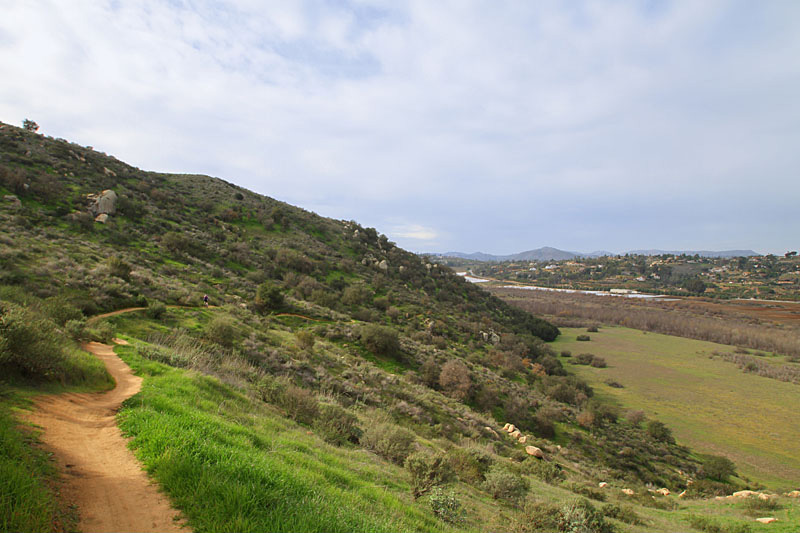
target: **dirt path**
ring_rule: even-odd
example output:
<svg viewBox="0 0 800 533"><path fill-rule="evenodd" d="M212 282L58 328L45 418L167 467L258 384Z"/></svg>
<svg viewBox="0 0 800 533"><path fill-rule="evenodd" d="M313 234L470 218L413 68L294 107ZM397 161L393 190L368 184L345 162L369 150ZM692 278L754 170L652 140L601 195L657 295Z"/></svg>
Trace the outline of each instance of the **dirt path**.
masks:
<svg viewBox="0 0 800 533"><path fill-rule="evenodd" d="M93 342L83 347L102 360L118 385L113 390L103 393L70 393L41 397L36 403L36 410L26 418L43 429L42 440L47 448L53 452L65 479L63 494L69 502L77 505L80 515L79 528L86 533L97 532L165 532L190 531L176 520L177 513L149 479L127 446L127 442L116 425L115 416L123 401L140 391L142 379L133 375L131 369L115 355L111 346Z"/></svg>

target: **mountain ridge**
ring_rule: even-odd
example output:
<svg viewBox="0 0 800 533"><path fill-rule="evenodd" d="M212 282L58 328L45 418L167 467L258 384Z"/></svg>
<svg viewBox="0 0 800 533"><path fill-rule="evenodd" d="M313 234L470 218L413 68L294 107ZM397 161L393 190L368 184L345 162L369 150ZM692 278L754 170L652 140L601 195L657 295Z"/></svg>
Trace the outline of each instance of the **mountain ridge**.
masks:
<svg viewBox="0 0 800 533"><path fill-rule="evenodd" d="M487 262L520 261L557 261L581 258L591 258L607 256L628 255L644 255L648 256L657 255L697 255L702 257L723 258L760 256L761 254L752 250L724 250L720 251L700 250L674 250L670 251L657 249L647 249L633 250L619 254L603 250L586 253L561 250L553 247L546 246L509 255L497 255L480 252L469 253L459 252L429 253L423 255L442 257L455 257L463 259Z"/></svg>

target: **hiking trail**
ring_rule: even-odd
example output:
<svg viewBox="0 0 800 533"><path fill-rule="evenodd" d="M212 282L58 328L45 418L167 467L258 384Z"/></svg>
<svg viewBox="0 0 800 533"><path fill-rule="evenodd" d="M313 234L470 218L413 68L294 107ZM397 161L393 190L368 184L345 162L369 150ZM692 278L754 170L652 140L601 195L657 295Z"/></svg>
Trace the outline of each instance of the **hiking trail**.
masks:
<svg viewBox="0 0 800 533"><path fill-rule="evenodd" d="M181 523L178 513L150 479L134 456L116 424L115 416L123 401L136 394L141 388L142 378L133 375L132 370L113 351L113 346L92 342L84 345L84 349L101 359L116 382L116 388L100 393L70 393L40 396L35 402L35 410L25 418L42 428L41 440L53 454L64 479L63 495L68 503L77 505L80 516L79 529L85 533L114 531L119 532L189 532L189 528Z"/></svg>

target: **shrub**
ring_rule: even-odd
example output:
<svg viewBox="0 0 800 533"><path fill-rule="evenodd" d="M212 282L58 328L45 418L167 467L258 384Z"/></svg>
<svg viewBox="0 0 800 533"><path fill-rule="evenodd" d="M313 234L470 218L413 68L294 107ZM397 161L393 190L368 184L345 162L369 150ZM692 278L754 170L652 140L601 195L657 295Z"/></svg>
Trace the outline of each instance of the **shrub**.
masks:
<svg viewBox="0 0 800 533"><path fill-rule="evenodd" d="M650 421L647 425L647 433L656 440L667 443L674 444L675 441L671 431L666 425L658 421Z"/></svg>
<svg viewBox="0 0 800 533"><path fill-rule="evenodd" d="M527 493L529 489L529 484L527 480L522 477L499 465L495 465L485 476L484 489L491 494L494 499L503 500L515 504L519 502Z"/></svg>
<svg viewBox="0 0 800 533"><path fill-rule="evenodd" d="M602 514L588 501L588 500L582 499L564 505L560 510L558 520L558 530L562 532L577 533L613 533L617 530L613 525L607 522Z"/></svg>
<svg viewBox="0 0 800 533"><path fill-rule="evenodd" d="M565 479L565 475L562 468L558 463L538 460L534 461L527 461L523 467L526 471L535 477L547 483L551 484Z"/></svg>
<svg viewBox="0 0 800 533"><path fill-rule="evenodd" d="M706 478L722 482L727 482L728 478L736 474L735 464L729 459L725 457L712 455L704 458L702 462L702 476Z"/></svg>
<svg viewBox="0 0 800 533"><path fill-rule="evenodd" d="M741 523L733 523L727 520L724 524L716 521L713 519L708 517L696 515L689 515L687 519L693 528L698 529L707 533L751 533L752 529L749 524Z"/></svg>
<svg viewBox="0 0 800 533"><path fill-rule="evenodd" d="M88 331L89 336L92 341L108 344L112 343L115 336L115 333L112 325L105 321L101 321L92 326Z"/></svg>
<svg viewBox="0 0 800 533"><path fill-rule="evenodd" d="M604 493L592 487L573 481L571 482L566 482L562 485L568 490L575 493L597 501L605 501L606 497Z"/></svg>
<svg viewBox="0 0 800 533"><path fill-rule="evenodd" d="M687 488L687 497L696 498L710 498L720 496L726 496L731 494L735 491L735 487L732 485L707 479L699 479Z"/></svg>
<svg viewBox="0 0 800 533"><path fill-rule="evenodd" d="M107 263L108 268L111 275L118 277L126 281L130 281L130 276L132 269L131 265L116 256L113 255L108 258Z"/></svg>
<svg viewBox="0 0 800 533"><path fill-rule="evenodd" d="M592 367L599 368L606 368L607 364L604 358L595 355L590 364Z"/></svg>
<svg viewBox="0 0 800 533"><path fill-rule="evenodd" d="M0 304L0 366L13 369L28 377L50 381L59 379L59 372L65 361L65 356L54 323L26 309L10 304Z"/></svg>
<svg viewBox="0 0 800 533"><path fill-rule="evenodd" d="M424 384L431 388L436 388L439 383L439 378L441 371L440 367L433 356L430 356L422 365L419 370L420 377Z"/></svg>
<svg viewBox="0 0 800 533"><path fill-rule="evenodd" d="M560 531L559 526L560 511L558 507L547 502L532 500L525 503L522 514L516 518L513 531L520 533L547 532L547 533Z"/></svg>
<svg viewBox="0 0 800 533"><path fill-rule="evenodd" d="M320 407L319 417L315 423L315 427L320 436L329 443L340 446L346 443L357 443L362 434L362 432L358 425L358 419L354 414L337 405L324 404Z"/></svg>
<svg viewBox="0 0 800 533"><path fill-rule="evenodd" d="M68 320L64 326L64 329L68 336L74 340L80 342L88 340L88 335L86 331L86 319L79 319L77 320Z"/></svg>
<svg viewBox="0 0 800 533"><path fill-rule="evenodd" d="M591 364L595 357L593 354L587 353L580 353L573 361L574 364L587 365Z"/></svg>
<svg viewBox="0 0 800 533"><path fill-rule="evenodd" d="M631 525L638 525L644 523L636 513L633 508L627 505L606 504L601 507L601 512L605 517L612 518Z"/></svg>
<svg viewBox="0 0 800 533"><path fill-rule="evenodd" d="M578 335L576 338L577 341L590 341L590 336L588 335Z"/></svg>
<svg viewBox="0 0 800 533"><path fill-rule="evenodd" d="M452 397L462 401L468 397L471 386L471 381L469 369L462 361L453 359L443 365L439 378L439 382L446 394Z"/></svg>
<svg viewBox="0 0 800 533"><path fill-rule="evenodd" d="M275 311L284 307L284 296L279 287L268 281L266 281L257 288L256 294L254 302L254 306L257 311L262 313Z"/></svg>
<svg viewBox="0 0 800 533"><path fill-rule="evenodd" d="M66 299L62 297L50 297L41 302L41 311L47 316L53 320L57 325L62 326L71 320L80 320L84 317L80 309L71 303Z"/></svg>
<svg viewBox="0 0 800 533"><path fill-rule="evenodd" d="M571 357L572 355L571 351L567 350L562 350L560 353L561 356L567 358Z"/></svg>
<svg viewBox="0 0 800 533"><path fill-rule="evenodd" d="M772 498L762 499L758 497L749 497L744 501L743 506L747 514L754 517L768 515L774 513L774 511L781 509L782 507L776 498Z"/></svg>
<svg viewBox="0 0 800 533"><path fill-rule="evenodd" d="M164 303L156 300L152 300L154 301L149 302L146 310L146 314L149 318L157 320L161 319L164 314L165 314L167 309Z"/></svg>
<svg viewBox="0 0 800 533"><path fill-rule="evenodd" d="M461 504L452 491L444 492L441 488L437 487L430 492L430 502L431 508L434 514L441 519L447 522L454 523L459 523L463 521L465 512Z"/></svg>
<svg viewBox="0 0 800 533"><path fill-rule="evenodd" d="M637 427L646 419L644 412L640 410L631 410L627 412L626 417L627 421L632 425Z"/></svg>
<svg viewBox="0 0 800 533"><path fill-rule="evenodd" d="M476 447L454 447L447 452L447 460L450 466L460 480L469 484L477 485L485 481L485 475L492 463L492 457L488 452Z"/></svg>
<svg viewBox="0 0 800 533"><path fill-rule="evenodd" d="M598 332L598 327L596 326L589 326L586 331L591 333L595 333Z"/></svg>
<svg viewBox="0 0 800 533"><path fill-rule="evenodd" d="M394 357L398 355L400 351L400 346L397 332L392 328L370 324L361 328L360 333L360 337L366 348L374 354Z"/></svg>
<svg viewBox="0 0 800 533"><path fill-rule="evenodd" d="M235 339L236 331L232 319L225 317L215 317L205 328L204 335L208 340L217 344L225 348L232 348Z"/></svg>
<svg viewBox="0 0 800 533"><path fill-rule="evenodd" d="M408 456L405 461L405 467L409 472L411 476L412 493L415 500L435 486L443 484L453 479L453 471L443 453L434 453L425 449L416 452Z"/></svg>
<svg viewBox="0 0 800 533"><path fill-rule="evenodd" d="M405 460L411 453L415 439L413 433L406 429L389 422L384 422L380 423L376 423L366 429L360 439L360 443L365 447L371 450L385 458L397 464L403 464Z"/></svg>
<svg viewBox="0 0 800 533"><path fill-rule="evenodd" d="M311 391L298 387L284 379L273 379L268 377L259 382L258 389L262 400L280 407L288 417L300 423L310 425L319 415L320 410L318 401Z"/></svg>
<svg viewBox="0 0 800 533"><path fill-rule="evenodd" d="M307 351L311 351L315 343L315 338L314 334L310 331L306 330L301 330L296 333L295 336L298 347L302 349Z"/></svg>

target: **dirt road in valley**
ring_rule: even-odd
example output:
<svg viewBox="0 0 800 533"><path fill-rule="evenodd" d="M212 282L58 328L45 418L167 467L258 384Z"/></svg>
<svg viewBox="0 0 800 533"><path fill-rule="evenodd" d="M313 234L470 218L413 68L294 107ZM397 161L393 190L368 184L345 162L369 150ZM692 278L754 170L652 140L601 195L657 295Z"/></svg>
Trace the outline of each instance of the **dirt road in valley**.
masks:
<svg viewBox="0 0 800 533"><path fill-rule="evenodd" d="M103 393L70 393L40 397L36 402L36 409L26 418L43 429L42 440L47 448L53 452L65 479L63 494L67 501L76 505L80 514L80 530L86 532L188 532L189 529L176 520L177 513L149 479L127 446L127 442L116 425L115 416L123 401L140 391L142 379L133 375L131 369L115 355L111 346L93 342L83 346L103 361L117 385L113 390Z"/></svg>

